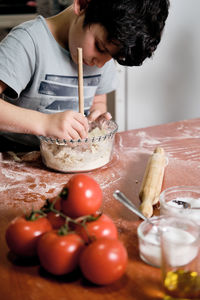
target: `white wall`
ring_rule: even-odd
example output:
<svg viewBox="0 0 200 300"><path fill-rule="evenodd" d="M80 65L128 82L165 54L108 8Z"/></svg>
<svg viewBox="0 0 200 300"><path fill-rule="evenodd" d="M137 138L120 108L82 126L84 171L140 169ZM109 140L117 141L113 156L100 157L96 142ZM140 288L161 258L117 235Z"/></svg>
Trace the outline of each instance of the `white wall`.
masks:
<svg viewBox="0 0 200 300"><path fill-rule="evenodd" d="M195 117L200 117L200 0L171 0L171 4L169 16L167 20L165 30L161 41L153 57L145 61L142 66L138 67L127 68L120 74L121 78L119 87L116 93L116 120L119 124L119 130L124 130L137 128L160 124L183 119L187 119Z"/></svg>

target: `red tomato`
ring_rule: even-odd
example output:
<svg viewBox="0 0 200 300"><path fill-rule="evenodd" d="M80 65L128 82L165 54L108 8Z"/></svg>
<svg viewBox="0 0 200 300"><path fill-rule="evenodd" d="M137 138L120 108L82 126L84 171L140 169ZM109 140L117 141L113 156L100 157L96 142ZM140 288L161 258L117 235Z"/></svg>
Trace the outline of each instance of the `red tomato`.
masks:
<svg viewBox="0 0 200 300"><path fill-rule="evenodd" d="M84 246L84 243L80 236L74 233L69 233L65 235L59 235L57 231L51 231L46 233L39 239L38 244L37 250L41 265L46 270L51 273L55 275L61 275L66 274L74 270L78 266L79 256L81 251Z"/></svg>
<svg viewBox="0 0 200 300"><path fill-rule="evenodd" d="M61 193L61 199L62 197L61 203L62 211L67 215L73 218L76 218L81 216L88 215L95 213L100 207L102 203L102 192L100 187L98 183L92 178L87 175L83 174L78 174L71 177L71 178L67 184L63 189Z"/></svg>
<svg viewBox="0 0 200 300"><path fill-rule="evenodd" d="M55 196L55 197L48 199L46 199L46 201L43 207L42 206L42 210L46 208L50 208L48 207L53 203L54 203L53 208L57 210L58 211L62 210L61 209L61 198L59 196Z"/></svg>
<svg viewBox="0 0 200 300"><path fill-rule="evenodd" d="M43 211L46 213L47 213L47 217L53 228L54 229L58 229L65 224L65 218L61 216L60 217L61 205L61 198L58 196L55 197L50 199L47 199L44 205L41 209ZM53 202L53 209L57 211L49 211L49 210L51 206Z"/></svg>
<svg viewBox="0 0 200 300"><path fill-rule="evenodd" d="M48 231L52 230L51 224L50 223L47 218L43 217L39 217L35 220L27 220L24 216L22 217L18 217L13 220L8 227L6 231L6 240L7 244L11 251L20 256L25 256L30 257L36 255L36 247L38 239L42 234Z"/></svg>
<svg viewBox="0 0 200 300"><path fill-rule="evenodd" d="M58 196L55 197L51 199L50 200L51 203L54 202L54 208L59 211L61 210L61 198Z"/></svg>
<svg viewBox="0 0 200 300"><path fill-rule="evenodd" d="M125 272L127 264L128 257L126 249L118 239L102 238L93 242L82 251L80 258L80 267L84 276L90 281L96 284L101 285L105 285L110 284L119 279Z"/></svg>
<svg viewBox="0 0 200 300"><path fill-rule="evenodd" d="M47 217L53 228L54 229L58 229L65 224L65 219L61 216L58 214L60 213L50 212L47 215Z"/></svg>
<svg viewBox="0 0 200 300"><path fill-rule="evenodd" d="M76 228L76 232L81 235L82 238L87 242L89 241L88 236L93 239L93 238L98 239L104 237L113 238L117 239L118 237L118 232L116 227L111 218L104 214L102 214L97 220L93 221L86 222L85 227L78 225Z"/></svg>

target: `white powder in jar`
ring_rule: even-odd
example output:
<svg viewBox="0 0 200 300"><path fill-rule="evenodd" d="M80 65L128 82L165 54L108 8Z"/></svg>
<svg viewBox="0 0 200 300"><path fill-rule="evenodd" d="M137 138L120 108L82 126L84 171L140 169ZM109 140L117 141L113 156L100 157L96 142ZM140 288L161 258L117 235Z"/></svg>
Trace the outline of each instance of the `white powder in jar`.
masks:
<svg viewBox="0 0 200 300"><path fill-rule="evenodd" d="M144 261L153 266L159 267L161 263L161 258L160 243L160 239L157 229L156 231L154 225L148 232L145 236L144 239L140 239L139 245L140 255L140 256Z"/></svg>
<svg viewBox="0 0 200 300"><path fill-rule="evenodd" d="M176 197L176 198L169 201L164 204L166 205L161 205L161 214L166 215L175 216L180 216L183 218L188 218L200 225L200 198L184 197ZM189 204L188 208L184 208L183 205L178 204L178 201L187 203Z"/></svg>
<svg viewBox="0 0 200 300"><path fill-rule="evenodd" d="M191 262L197 256L198 252L198 246L196 242L195 244L195 237L190 233L184 230L177 228L175 228L170 226L165 229L162 235L162 241L163 247L165 254L166 252L165 257L167 256L168 264L169 264L173 267L178 267L183 266Z"/></svg>
<svg viewBox="0 0 200 300"><path fill-rule="evenodd" d="M190 207L194 209L195 208L200 208L200 200L198 197L197 199L190 197L178 197L175 199L173 199L167 202L168 205L183 209L182 205L181 205L177 203L178 201L183 202L190 204Z"/></svg>
<svg viewBox="0 0 200 300"><path fill-rule="evenodd" d="M72 172L87 171L91 170L96 169L105 165L109 162L111 158L114 139L114 135L106 136L106 130L95 127L89 134L87 141L83 140L65 144L49 143L42 140L40 148L42 157L44 162L46 166L55 170L66 172Z"/></svg>
<svg viewBox="0 0 200 300"><path fill-rule="evenodd" d="M197 256L198 252L198 246L193 244L195 241L195 237L188 232L178 228L170 227L166 227L164 230L163 237L162 239L165 244L165 250L167 253L168 261L171 266L183 266L191 261ZM161 244L160 233L154 225L143 237L139 239L139 244L140 256L142 260L149 264L153 266L160 267L161 265Z"/></svg>

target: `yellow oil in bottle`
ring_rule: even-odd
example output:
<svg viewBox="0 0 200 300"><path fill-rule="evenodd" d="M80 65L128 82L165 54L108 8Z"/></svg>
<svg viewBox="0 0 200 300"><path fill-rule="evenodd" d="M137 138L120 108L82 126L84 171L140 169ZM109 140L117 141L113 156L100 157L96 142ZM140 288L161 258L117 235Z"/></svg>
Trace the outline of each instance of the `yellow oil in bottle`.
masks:
<svg viewBox="0 0 200 300"><path fill-rule="evenodd" d="M184 300L191 299L200 300L200 277L198 273L194 271L195 272L183 270L177 270L175 271L169 271L166 275L164 279L164 287L166 294L165 300L181 299Z"/></svg>

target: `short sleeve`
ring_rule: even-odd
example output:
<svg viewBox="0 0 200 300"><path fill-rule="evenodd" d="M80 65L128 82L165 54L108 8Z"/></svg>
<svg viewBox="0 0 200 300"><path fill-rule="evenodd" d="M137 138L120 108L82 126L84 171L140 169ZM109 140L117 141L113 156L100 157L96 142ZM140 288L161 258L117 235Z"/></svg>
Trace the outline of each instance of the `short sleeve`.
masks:
<svg viewBox="0 0 200 300"><path fill-rule="evenodd" d="M96 94L103 94L108 93L116 89L118 80L117 79L117 71L115 63L113 59L109 60L104 66L104 68L99 85L97 89Z"/></svg>
<svg viewBox="0 0 200 300"><path fill-rule="evenodd" d="M7 84L9 88L5 92L9 91L9 97L10 95L10 90L12 90L11 97L14 98L18 97L22 90L24 90L30 81L32 76L34 72L36 59L35 48L33 41L29 33L24 29L16 27L4 38L0 44L0 80Z"/></svg>

